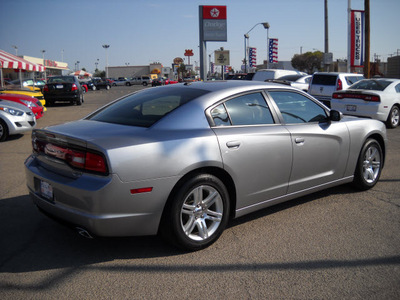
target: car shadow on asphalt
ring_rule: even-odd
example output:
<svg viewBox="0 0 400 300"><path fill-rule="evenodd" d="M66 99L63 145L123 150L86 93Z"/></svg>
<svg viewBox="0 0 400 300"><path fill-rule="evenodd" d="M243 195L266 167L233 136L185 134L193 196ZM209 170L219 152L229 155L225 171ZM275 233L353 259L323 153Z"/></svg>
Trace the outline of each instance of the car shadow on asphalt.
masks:
<svg viewBox="0 0 400 300"><path fill-rule="evenodd" d="M136 259L158 257L165 257L185 254L186 253L169 245L157 236L139 237L103 238L88 239L78 235L76 231L55 222L39 212L28 195L0 200L0 218L2 224L0 230L0 272L8 272L15 273L64 268L76 268L102 262L112 261L116 259ZM231 221L228 227L232 227L276 213L283 210L313 201L328 195L359 192L346 185L338 188L330 189L270 207Z"/></svg>

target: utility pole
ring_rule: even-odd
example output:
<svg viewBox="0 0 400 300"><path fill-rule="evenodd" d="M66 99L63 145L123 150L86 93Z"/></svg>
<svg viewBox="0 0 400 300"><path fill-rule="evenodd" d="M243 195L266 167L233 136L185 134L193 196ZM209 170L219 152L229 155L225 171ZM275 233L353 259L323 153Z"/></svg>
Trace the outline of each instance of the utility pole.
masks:
<svg viewBox="0 0 400 300"><path fill-rule="evenodd" d="M366 78L370 78L370 5L369 0L364 0L365 18L365 51L364 72L364 77Z"/></svg>
<svg viewBox="0 0 400 300"><path fill-rule="evenodd" d="M325 24L325 46L324 50L325 54L324 58L329 52L329 41L328 24L328 0L325 0L324 6ZM325 64L325 71L328 71L329 65Z"/></svg>

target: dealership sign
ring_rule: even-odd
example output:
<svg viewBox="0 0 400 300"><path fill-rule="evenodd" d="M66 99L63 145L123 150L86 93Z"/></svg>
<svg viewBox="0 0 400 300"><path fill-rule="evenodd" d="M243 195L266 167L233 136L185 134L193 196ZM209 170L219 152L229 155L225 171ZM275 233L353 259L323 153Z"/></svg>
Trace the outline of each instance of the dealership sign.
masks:
<svg viewBox="0 0 400 300"><path fill-rule="evenodd" d="M351 67L362 67L364 63L364 31L365 33L364 26L365 25L364 18L364 11L351 10L351 29L350 58L350 63Z"/></svg>
<svg viewBox="0 0 400 300"><path fill-rule="evenodd" d="M226 6L200 6L201 19L200 19L202 39L204 41L222 41L227 42L227 10Z"/></svg>

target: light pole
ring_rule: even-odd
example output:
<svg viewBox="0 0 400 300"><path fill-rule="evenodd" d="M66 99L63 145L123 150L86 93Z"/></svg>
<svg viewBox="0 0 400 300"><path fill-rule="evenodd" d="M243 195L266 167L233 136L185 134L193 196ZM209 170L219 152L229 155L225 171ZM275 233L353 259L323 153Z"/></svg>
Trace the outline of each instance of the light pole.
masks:
<svg viewBox="0 0 400 300"><path fill-rule="evenodd" d="M16 45L12 45L12 48L14 48L16 53L15 55L18 56L18 47Z"/></svg>
<svg viewBox="0 0 400 300"><path fill-rule="evenodd" d="M111 46L106 44L105 44L101 46L105 49L106 53L106 69L105 67L106 71L105 69L106 73L106 78L108 78L108 53L107 49Z"/></svg>
<svg viewBox="0 0 400 300"><path fill-rule="evenodd" d="M98 69L99 59L97 59L97 61L95 63L96 68L95 69L95 73Z"/></svg>
<svg viewBox="0 0 400 300"><path fill-rule="evenodd" d="M79 65L80 61L77 61L76 64L77 68L76 66L76 71L80 70L79 69Z"/></svg>
<svg viewBox="0 0 400 300"><path fill-rule="evenodd" d="M44 53L47 51L45 50L41 50L43 58L43 65L45 69L45 64ZM44 71L45 78L45 82L47 80L46 73L46 68Z"/></svg>
<svg viewBox="0 0 400 300"><path fill-rule="evenodd" d="M268 22L261 22L263 23L258 23L253 26L244 36L244 47L245 45L244 54L245 55L244 57L245 73L247 73L247 50L246 39L247 41L249 40L249 36L248 34L258 25L262 24L265 30L266 28L267 30L267 44L269 47L269 30L270 26ZM270 57L266 58L269 59L269 58Z"/></svg>

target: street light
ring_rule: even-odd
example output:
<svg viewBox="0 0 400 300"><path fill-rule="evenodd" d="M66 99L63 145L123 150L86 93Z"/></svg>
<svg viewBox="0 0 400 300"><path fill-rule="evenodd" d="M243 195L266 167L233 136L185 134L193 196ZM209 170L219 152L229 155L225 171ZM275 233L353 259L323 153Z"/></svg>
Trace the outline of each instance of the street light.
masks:
<svg viewBox="0 0 400 300"><path fill-rule="evenodd" d="M98 58L96 62L95 63L95 67L96 65L95 71L99 70L98 69L99 59Z"/></svg>
<svg viewBox="0 0 400 300"><path fill-rule="evenodd" d="M106 78L108 78L108 53L107 49L111 46L109 45L105 44L101 46L105 49L106 53Z"/></svg>
<svg viewBox="0 0 400 300"><path fill-rule="evenodd" d="M14 48L16 53L16 56L18 56L18 47L16 45L12 45L12 48Z"/></svg>
<svg viewBox="0 0 400 300"><path fill-rule="evenodd" d="M79 69L79 65L80 61L77 61L76 64L76 71L80 70Z"/></svg>
<svg viewBox="0 0 400 300"><path fill-rule="evenodd" d="M44 53L47 51L45 50L41 50L43 58L43 65L45 69L45 64ZM45 81L47 81L46 72L46 68L44 71L45 79Z"/></svg>
<svg viewBox="0 0 400 300"><path fill-rule="evenodd" d="M263 23L258 23L253 26L244 36L244 52L245 56L244 57L245 73L247 73L247 50L246 39L248 42L249 36L248 34L258 25L262 24L265 30L266 28L267 30L267 45L269 45L269 30L270 26L268 22L261 22ZM267 62L269 58L268 56L267 60Z"/></svg>

